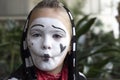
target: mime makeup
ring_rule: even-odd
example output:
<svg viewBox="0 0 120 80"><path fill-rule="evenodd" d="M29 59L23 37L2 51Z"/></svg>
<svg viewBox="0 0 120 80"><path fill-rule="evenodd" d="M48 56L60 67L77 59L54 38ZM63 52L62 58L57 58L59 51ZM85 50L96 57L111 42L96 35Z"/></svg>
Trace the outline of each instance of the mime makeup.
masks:
<svg viewBox="0 0 120 80"><path fill-rule="evenodd" d="M60 44L61 54L63 52L66 47L67 46L63 46L62 44Z"/></svg>
<svg viewBox="0 0 120 80"><path fill-rule="evenodd" d="M27 43L29 46L30 53L32 57L34 65L39 69L45 71L49 71L54 69L60 65L61 65L64 60L65 56L66 56L69 49L70 43L70 39L71 41L70 35L66 28L66 27L60 20L53 18L41 17L43 18L37 18L34 20L33 21L30 26L28 30L27 39Z"/></svg>
<svg viewBox="0 0 120 80"><path fill-rule="evenodd" d="M44 57L44 61L49 61L50 56L48 55L50 54L44 54L43 57Z"/></svg>

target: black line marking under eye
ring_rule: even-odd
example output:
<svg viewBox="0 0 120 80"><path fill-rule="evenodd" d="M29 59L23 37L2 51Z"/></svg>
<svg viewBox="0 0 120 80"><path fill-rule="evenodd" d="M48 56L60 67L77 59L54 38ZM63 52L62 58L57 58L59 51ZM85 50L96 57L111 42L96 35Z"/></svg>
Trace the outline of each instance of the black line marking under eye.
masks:
<svg viewBox="0 0 120 80"><path fill-rule="evenodd" d="M54 28L59 29L65 32L66 34L65 30L64 30L61 28L57 27L53 25L51 26Z"/></svg>
<svg viewBox="0 0 120 80"><path fill-rule="evenodd" d="M44 25L40 24L36 24L31 27L32 28L36 26L39 26L44 27Z"/></svg>
<svg viewBox="0 0 120 80"><path fill-rule="evenodd" d="M63 46L61 43L60 46L61 53L65 50L66 46Z"/></svg>

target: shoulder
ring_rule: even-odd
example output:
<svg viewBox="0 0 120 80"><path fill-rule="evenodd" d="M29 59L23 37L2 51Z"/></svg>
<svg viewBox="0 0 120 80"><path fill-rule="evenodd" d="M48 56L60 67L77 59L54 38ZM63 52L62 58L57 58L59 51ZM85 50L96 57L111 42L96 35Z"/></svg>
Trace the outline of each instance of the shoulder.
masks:
<svg viewBox="0 0 120 80"><path fill-rule="evenodd" d="M25 74L23 66L21 65L18 69L9 76L8 80L24 80L25 76Z"/></svg>
<svg viewBox="0 0 120 80"><path fill-rule="evenodd" d="M16 78L12 77L14 78L10 78L7 80L18 80L20 79Z"/></svg>
<svg viewBox="0 0 120 80"><path fill-rule="evenodd" d="M77 75L78 79L79 80L87 80L86 76L82 73L80 72L78 72L78 77Z"/></svg>

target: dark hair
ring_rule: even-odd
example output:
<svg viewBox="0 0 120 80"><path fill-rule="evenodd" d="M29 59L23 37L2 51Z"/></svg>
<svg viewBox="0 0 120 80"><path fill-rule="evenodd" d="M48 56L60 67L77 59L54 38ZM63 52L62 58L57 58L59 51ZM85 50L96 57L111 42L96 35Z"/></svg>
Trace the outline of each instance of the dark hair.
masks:
<svg viewBox="0 0 120 80"><path fill-rule="evenodd" d="M35 9L46 8L54 8L62 10L60 11L65 11L68 16L68 18L70 21L72 35L71 44L71 54L66 56L67 57L69 62L68 64L69 74L68 72L69 78L68 80L75 80L76 74L76 65L75 67L76 63L76 54L75 56L76 50L76 43L75 34L76 36L75 31L75 27L73 18L69 10L70 9L68 9L57 0L44 0L42 1L35 6L32 10L28 16L27 20L26 21L26 25L25 25L22 39L21 50L21 54L24 65L24 67L27 77L28 75L29 80L37 79L35 78L37 77L33 74L37 74L35 72L35 66L33 65L34 64L30 65L25 64L27 63L31 64L32 63L31 61L33 61L29 59L32 59L29 51L28 47L25 47L26 43L27 45L26 40L27 34L30 21L30 18ZM30 61L28 62L26 60L26 59Z"/></svg>
<svg viewBox="0 0 120 80"><path fill-rule="evenodd" d="M44 0L39 3L38 4L35 8L42 8L46 7L53 8L59 8L60 6L60 2L57 0Z"/></svg>
<svg viewBox="0 0 120 80"><path fill-rule="evenodd" d="M59 10L65 12L68 17L69 22L70 20L66 10L65 9L62 3L58 0L43 0L41 1L33 8L28 17L28 19L32 20L31 19L31 16L34 11L38 9L45 8L54 8L55 10ZM30 20L29 23L31 22Z"/></svg>

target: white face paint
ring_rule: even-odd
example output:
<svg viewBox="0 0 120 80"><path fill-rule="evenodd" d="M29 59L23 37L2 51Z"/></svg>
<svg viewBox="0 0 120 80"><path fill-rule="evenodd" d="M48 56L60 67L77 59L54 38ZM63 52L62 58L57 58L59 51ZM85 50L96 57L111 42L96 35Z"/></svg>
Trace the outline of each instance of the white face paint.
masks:
<svg viewBox="0 0 120 80"><path fill-rule="evenodd" d="M66 28L60 20L52 18L38 18L34 20L31 24L28 31L27 37L27 41L31 55L33 59L34 65L39 69L45 71L49 71L53 70L57 68L61 65L62 65L62 64L67 53L70 47L69 48L70 44L70 41L71 39L69 34L67 30L66 29Z"/></svg>

